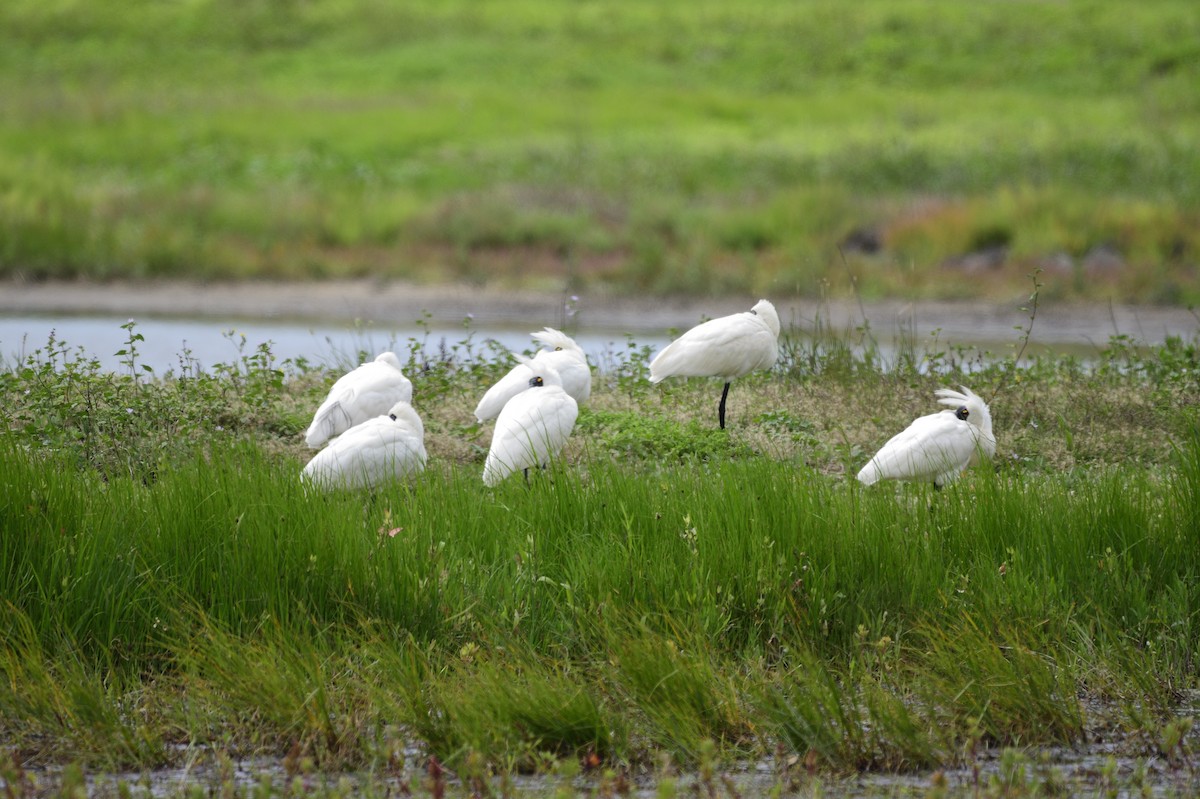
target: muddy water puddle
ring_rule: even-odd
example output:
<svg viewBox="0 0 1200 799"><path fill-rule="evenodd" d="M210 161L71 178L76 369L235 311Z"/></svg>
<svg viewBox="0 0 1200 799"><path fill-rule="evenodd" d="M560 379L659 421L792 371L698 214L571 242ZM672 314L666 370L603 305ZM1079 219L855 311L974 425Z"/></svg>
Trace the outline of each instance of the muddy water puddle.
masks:
<svg viewBox="0 0 1200 799"><path fill-rule="evenodd" d="M927 796L1016 797L1033 796L1200 797L1200 733L1193 728L1180 751L1192 754L1166 756L1152 751L1153 745L1126 740L1080 746L1027 749L982 749L971 755L966 766L909 773L831 774L813 767L812 760L793 756L742 762L704 774L700 771L676 772L667 765L639 775L606 773L603 767L577 775L515 775L468 780L447 770L438 778L430 777L429 758L416 746L405 750L401 761L373 772L320 772L283 757L231 758L201 747L180 750L180 765L142 772L85 773L59 767L27 769L21 778L25 795L79 795L72 785L95 797L264 796L522 797L605 796L754 799L784 795L858 798ZM21 790L0 778L0 789L10 796L23 795Z"/></svg>

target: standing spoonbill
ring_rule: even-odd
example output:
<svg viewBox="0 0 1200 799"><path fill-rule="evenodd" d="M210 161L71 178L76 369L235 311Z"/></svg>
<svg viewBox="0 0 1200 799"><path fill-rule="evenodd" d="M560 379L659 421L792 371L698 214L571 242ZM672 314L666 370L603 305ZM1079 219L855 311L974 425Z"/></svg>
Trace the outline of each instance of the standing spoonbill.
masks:
<svg viewBox="0 0 1200 799"><path fill-rule="evenodd" d="M509 400L530 387L529 381L534 377L540 366L547 365L557 371L561 379L563 389L579 403L586 402L590 395L592 384L592 377L585 353L573 339L556 329L546 327L543 331L529 334L543 346L531 360L517 356L520 362L486 392L475 410L475 416L481 422L496 418Z"/></svg>
<svg viewBox="0 0 1200 799"><path fill-rule="evenodd" d="M670 376L707 376L723 378L725 382L719 406L719 422L721 430L725 428L726 402L732 380L758 370L771 369L778 356L779 318L773 303L761 298L750 311L710 320L690 329L660 352L650 363L650 381L655 384Z"/></svg>
<svg viewBox="0 0 1200 799"><path fill-rule="evenodd" d="M950 408L917 418L903 431L890 439L858 473L857 480L869 486L880 480L933 481L936 489L955 479L968 467L977 463L981 455L989 459L994 456L996 445L989 408L981 398L965 387L959 392L948 388L935 391L940 403Z"/></svg>
<svg viewBox="0 0 1200 799"><path fill-rule="evenodd" d="M411 403L413 390L411 383L403 373L400 361L393 352L383 352L372 361L363 364L339 378L331 388L325 400L319 407L306 433L306 444L312 448L318 448L328 440L370 419L388 413L390 408L398 402Z"/></svg>
<svg viewBox="0 0 1200 799"><path fill-rule="evenodd" d="M399 479L419 473L424 469L427 457L423 441L424 433L422 421L414 409L406 402L396 402L387 414L374 417L353 427L332 441L327 447L316 454L303 469L302 476L323 488L372 488L388 480Z"/></svg>
<svg viewBox="0 0 1200 799"><path fill-rule="evenodd" d="M542 364L537 368L526 389L508 401L498 415L489 452L484 466L483 481L487 486L494 486L517 470L524 470L527 476L529 467L546 466L549 460L559 454L573 429L578 413L577 401L563 389L561 376L552 367Z"/></svg>

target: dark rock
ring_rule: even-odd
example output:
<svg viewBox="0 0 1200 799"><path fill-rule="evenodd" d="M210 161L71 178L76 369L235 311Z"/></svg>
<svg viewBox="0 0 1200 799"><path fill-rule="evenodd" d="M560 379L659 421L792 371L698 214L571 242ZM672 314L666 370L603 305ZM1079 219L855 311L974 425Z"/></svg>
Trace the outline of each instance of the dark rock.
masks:
<svg viewBox="0 0 1200 799"><path fill-rule="evenodd" d="M882 240L878 231L870 228L856 228L848 233L839 243L839 247L846 253L874 254L882 250Z"/></svg>

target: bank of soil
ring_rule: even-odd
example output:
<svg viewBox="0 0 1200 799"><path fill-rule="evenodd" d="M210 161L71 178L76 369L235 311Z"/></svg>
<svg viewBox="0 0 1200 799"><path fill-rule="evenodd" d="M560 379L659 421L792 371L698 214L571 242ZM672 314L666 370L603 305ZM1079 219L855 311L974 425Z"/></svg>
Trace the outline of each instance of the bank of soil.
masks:
<svg viewBox="0 0 1200 799"><path fill-rule="evenodd" d="M672 298L591 294L577 297L550 292L504 291L469 285L426 285L360 280L300 283L242 282L230 283L134 282L0 282L0 312L45 315L115 314L133 317L210 317L232 319L283 319L407 326L423 318L436 325L457 324L468 318L473 325L537 328L546 325L636 333L688 328L701 320L748 309L758 297ZM1026 296L1007 303L820 300L803 297L771 296L784 322L808 331L819 324L842 332L868 323L876 336L886 338L902 332L923 340L936 331L941 341L959 343L1013 341L1030 322ZM1033 339L1044 344L1104 344L1112 334L1125 334L1147 343L1159 343L1168 335L1191 337L1200 327L1200 314L1185 308L1122 305L1044 304L1038 308Z"/></svg>

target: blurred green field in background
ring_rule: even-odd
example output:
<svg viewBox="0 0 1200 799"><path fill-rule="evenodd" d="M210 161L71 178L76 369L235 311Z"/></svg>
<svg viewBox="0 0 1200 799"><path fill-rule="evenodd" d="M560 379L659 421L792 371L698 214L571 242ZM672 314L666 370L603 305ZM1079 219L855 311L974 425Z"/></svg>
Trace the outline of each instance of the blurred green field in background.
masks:
<svg viewBox="0 0 1200 799"><path fill-rule="evenodd" d="M1007 299L1020 293L1032 268L1045 269L1045 297L1189 304L1200 299L1200 9L1193 1L948 3L895 0L784 2L394 2L382 0L9 0L0 7L0 277L312 279L358 276L620 293L848 294Z"/></svg>

